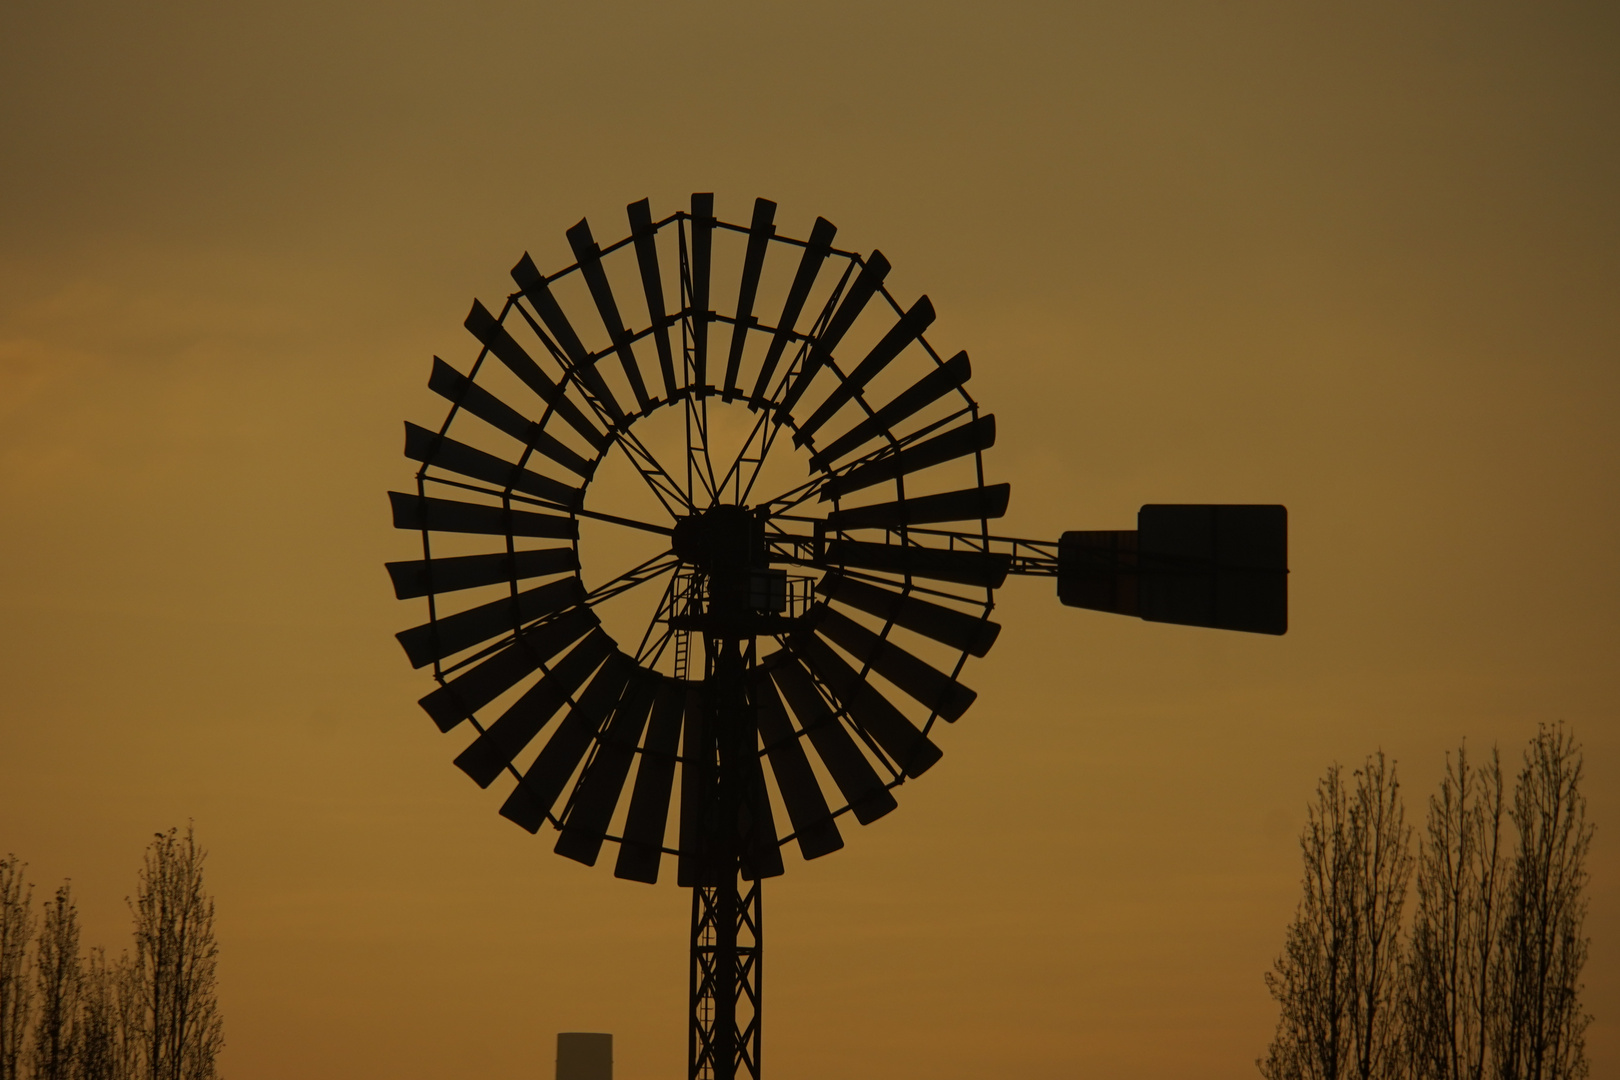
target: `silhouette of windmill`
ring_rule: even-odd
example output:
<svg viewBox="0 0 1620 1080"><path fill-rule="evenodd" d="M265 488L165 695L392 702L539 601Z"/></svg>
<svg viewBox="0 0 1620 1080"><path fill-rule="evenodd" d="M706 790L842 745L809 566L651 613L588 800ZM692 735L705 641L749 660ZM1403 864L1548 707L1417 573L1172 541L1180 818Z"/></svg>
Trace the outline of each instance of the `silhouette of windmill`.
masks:
<svg viewBox="0 0 1620 1080"><path fill-rule="evenodd" d="M690 1080L758 1079L761 1070L762 880L782 873L784 844L813 860L843 847L842 823L875 821L896 807L895 789L937 763L936 724L960 719L977 695L959 680L968 657L984 657L998 636L993 595L1009 574L1055 577L1062 603L1165 622L1275 634L1286 631L1286 510L1280 506L1144 505L1134 531L1068 532L1055 542L997 537L990 526L1008 507L1009 484L987 482L984 460L997 428L968 393L968 355L941 356L924 337L935 316L927 296L903 306L885 287L888 260L834 247L835 227L819 217L804 241L776 234L774 202L757 200L747 226L717 220L711 194L695 194L690 209L655 220L646 199L628 206L630 236L603 248L583 220L566 232L576 262L545 276L526 253L511 273L517 287L496 313L476 301L465 323L480 348L466 373L435 357L429 387L451 406L437 430L406 424L406 455L421 464L414 493L391 493L395 527L421 532L422 558L387 564L399 599L427 598L428 620L397 635L415 668L430 667L439 685L420 704L445 733L467 723L477 733L454 762L481 787L512 777L499 813L532 833L555 827L557 853L594 865L606 841L616 843L615 876L655 883L666 855L691 893ZM629 463L643 511L609 512L612 492L590 484L608 460ZM633 648L609 635L601 614L640 595L643 633ZM581 552L627 550L645 545L624 571L586 583ZM785 462L809 466L776 490Z"/></svg>

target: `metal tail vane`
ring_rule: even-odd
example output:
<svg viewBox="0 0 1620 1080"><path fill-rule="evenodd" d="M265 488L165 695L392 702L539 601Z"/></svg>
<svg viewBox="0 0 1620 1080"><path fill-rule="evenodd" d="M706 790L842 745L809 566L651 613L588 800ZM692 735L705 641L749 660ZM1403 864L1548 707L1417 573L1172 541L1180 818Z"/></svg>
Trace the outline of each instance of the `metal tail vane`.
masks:
<svg viewBox="0 0 1620 1080"><path fill-rule="evenodd" d="M612 842L615 876L652 884L671 856L680 885L692 889L689 1078L719 1080L761 1076L762 879L783 873L786 844L808 861L840 849L851 820L865 825L896 808L895 790L939 761L938 724L958 721L977 697L960 679L968 657L985 657L998 635L993 596L1009 574L1054 577L1062 603L1156 621L1273 634L1287 630L1286 510L1280 506L1144 505L1134 531L1068 532L1055 542L999 537L990 527L1007 509L1010 485L985 481L997 423L970 397L967 354L940 355L924 336L935 316L927 296L904 305L885 287L888 260L834 247L835 226L819 218L804 241L777 234L774 203L759 199L746 226L716 219L711 195L696 194L689 209L655 220L645 199L628 207L629 236L601 247L584 220L566 232L576 262L546 276L526 254L511 271L516 288L495 311L475 301L465 323L476 345L466 371L435 358L428 386L450 406L437 429L406 425L405 455L420 464L414 491L390 494L395 527L421 533L421 558L387 564L399 599L426 600L427 620L397 635L414 667L430 669L438 685L420 704L442 731L473 730L455 764L484 789L507 777L500 814L532 833L553 829L557 853L593 865ZM590 487L603 462L621 454L644 484L641 516L607 512ZM581 569L581 522L612 552L636 540L652 547L619 574L587 584ZM653 611L638 644L609 636L603 607L636 595ZM762 486L785 456L809 467L781 492ZM661 409L685 447L651 437Z"/></svg>

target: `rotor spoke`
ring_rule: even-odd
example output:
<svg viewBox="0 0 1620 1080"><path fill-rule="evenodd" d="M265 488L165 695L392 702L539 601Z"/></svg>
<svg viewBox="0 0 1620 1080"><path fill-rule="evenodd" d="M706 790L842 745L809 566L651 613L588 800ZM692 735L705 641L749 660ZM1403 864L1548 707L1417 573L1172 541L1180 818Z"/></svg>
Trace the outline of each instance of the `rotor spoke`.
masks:
<svg viewBox="0 0 1620 1080"><path fill-rule="evenodd" d="M738 504L744 504L768 452L780 425L769 424L770 416L769 411L761 410L755 418L753 428L738 450L730 465L718 485L719 490L724 490L736 478L738 489ZM741 470L745 461L753 461L755 466L750 476L747 488L742 485ZM757 458L748 458L748 452L757 439L761 440L761 449ZM766 432L761 439L762 428Z"/></svg>
<svg viewBox="0 0 1620 1080"><path fill-rule="evenodd" d="M581 601L586 606L595 606L669 572L679 565L679 560L669 551L658 554L591 590Z"/></svg>
<svg viewBox="0 0 1620 1080"><path fill-rule="evenodd" d="M752 475L740 501L746 500L763 469L763 465L782 430L791 426L792 420L778 411L783 398L799 373L810 361L810 355L833 317L856 265L853 259L846 268L792 362L784 368L760 411L764 417L775 415L776 423L770 425L766 439ZM772 506L786 498L793 498L783 509L790 509L819 492L819 486L825 477L816 477L807 485L802 485L781 496L766 501L763 505ZM831 358L827 356L825 363L832 364Z"/></svg>
<svg viewBox="0 0 1620 1080"><path fill-rule="evenodd" d="M646 446L629 431L616 428L611 430L615 442L672 518L679 518L694 511L691 499ZM671 504L671 500L681 508Z"/></svg>
<svg viewBox="0 0 1620 1080"><path fill-rule="evenodd" d="M674 531L672 527L651 524L615 515L579 508L574 511L577 516L624 526L665 536L672 536Z"/></svg>
<svg viewBox="0 0 1620 1080"><path fill-rule="evenodd" d="M780 503L785 505L772 513L782 513L815 497L822 497L824 487L866 465L904 449L952 422L971 413L972 409L964 408L944 416L893 442L881 445L841 466L834 472L813 475L811 479L771 499L763 501L761 505L773 507ZM986 417L984 422L993 422L993 417Z"/></svg>
<svg viewBox="0 0 1620 1080"><path fill-rule="evenodd" d="M797 352L794 360L781 370L764 406L768 410L773 410L780 405L789 388L809 362L810 353L816 348L818 340L830 323L858 265L858 258L851 258L848 262Z"/></svg>
<svg viewBox="0 0 1620 1080"><path fill-rule="evenodd" d="M660 602L637 648L635 655L639 663L648 664L649 643L653 638L654 630L662 624L665 628L655 644L656 654L662 654L663 646L671 632L668 624L679 580L678 575L670 578Z"/></svg>
<svg viewBox="0 0 1620 1080"><path fill-rule="evenodd" d="M639 648L636 657L637 662L650 669L656 668L675 632L666 626L656 639L651 639L651 629L658 624L654 622L649 625L648 634ZM648 644L649 640L651 644L650 649Z"/></svg>
<svg viewBox="0 0 1620 1080"><path fill-rule="evenodd" d="M786 424L775 424L768 429L764 443L748 481L739 499L740 502L745 502L755 486L777 438L787 426Z"/></svg>
<svg viewBox="0 0 1620 1080"><path fill-rule="evenodd" d="M695 509L697 494L692 485L694 478L703 489L711 506L719 501L720 486L716 484L709 449L707 399L700 388L689 387L684 399L686 427L686 458L688 489Z"/></svg>
<svg viewBox="0 0 1620 1080"><path fill-rule="evenodd" d="M758 506L769 508L769 513L773 517L785 514L794 508L819 496L824 486L835 477L818 473L806 481L771 498L758 502Z"/></svg>
<svg viewBox="0 0 1620 1080"><path fill-rule="evenodd" d="M627 420L594 366L594 361L569 329L572 352L553 339L523 304L514 302L511 307L516 310L564 373L564 378L558 385L563 391L563 401L567 401L566 392L570 384L579 388L580 395L595 414L598 421L610 432ZM566 319L553 300L551 304L554 318ZM566 403L569 410L577 409L570 401ZM541 277L540 288L545 287Z"/></svg>
<svg viewBox="0 0 1620 1080"><path fill-rule="evenodd" d="M564 372L562 386L565 394L569 387L575 387L606 429L614 444L618 446L673 519L683 516L683 511L672 505L672 500L687 512L692 510L691 501L648 449L627 428L628 420L621 414L616 414L616 404L609 395L599 401L600 393L594 393L590 384L601 379L592 366L588 380L584 368L595 362L582 352L578 364L552 338L522 304L514 304L515 308ZM604 383L598 390L605 390Z"/></svg>
<svg viewBox="0 0 1620 1080"><path fill-rule="evenodd" d="M712 501L718 503L723 487L716 479L711 448L710 429L708 410L709 398L707 394L702 394L698 404L701 420L699 427L700 437L699 446L701 450L703 470L701 475L705 478L706 486L711 496Z"/></svg>

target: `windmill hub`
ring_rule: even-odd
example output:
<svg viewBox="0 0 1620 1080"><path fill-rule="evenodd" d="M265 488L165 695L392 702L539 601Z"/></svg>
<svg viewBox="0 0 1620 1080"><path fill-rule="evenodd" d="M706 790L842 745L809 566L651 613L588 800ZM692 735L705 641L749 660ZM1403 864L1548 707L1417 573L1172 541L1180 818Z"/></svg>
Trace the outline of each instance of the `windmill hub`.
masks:
<svg viewBox="0 0 1620 1080"><path fill-rule="evenodd" d="M766 565L762 524L744 507L733 505L718 505L701 512L678 519L673 530L673 551L684 563L711 573L723 573Z"/></svg>
<svg viewBox="0 0 1620 1080"><path fill-rule="evenodd" d="M788 629L780 615L786 608L786 573L770 568L763 521L746 507L723 503L678 519L673 527L672 552L692 571L681 612L671 624L721 637L741 638Z"/></svg>

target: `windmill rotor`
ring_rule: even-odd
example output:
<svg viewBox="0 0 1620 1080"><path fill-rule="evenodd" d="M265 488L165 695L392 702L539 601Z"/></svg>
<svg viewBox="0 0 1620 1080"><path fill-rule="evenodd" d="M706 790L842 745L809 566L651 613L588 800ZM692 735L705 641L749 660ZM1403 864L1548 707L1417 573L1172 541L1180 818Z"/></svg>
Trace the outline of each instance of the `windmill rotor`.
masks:
<svg viewBox="0 0 1620 1080"><path fill-rule="evenodd" d="M717 219L711 195L697 194L688 208L655 220L646 199L627 207L629 235L602 247L585 220L565 232L574 261L548 276L525 253L510 272L515 288L496 311L475 300L464 324L473 341L466 370L434 357L428 387L450 406L437 429L406 424L405 455L418 464L415 491L389 493L396 527L421 534L421 557L387 564L398 598L427 602L427 619L397 635L413 667L430 669L437 685L420 704L442 732L470 731L454 763L481 788L501 787L500 814L530 832L556 831L555 852L591 866L611 851L615 876L654 884L673 861L678 883L693 889L690 1077L760 1076L761 880L784 873L784 847L811 861L843 848L851 821L866 825L896 808L896 790L940 761L937 735L975 703L962 672L995 644L994 596L1009 574L1055 576L1063 603L1154 620L1271 633L1286 630L1286 511L1270 506L1145 506L1134 531L1067 533L1056 543L994 536L1010 487L986 478L996 421L970 397L968 355L938 353L925 337L936 315L926 295L903 303L887 287L888 259L835 248L836 228L819 217L803 241L777 232L774 203L759 198L746 225Z"/></svg>

